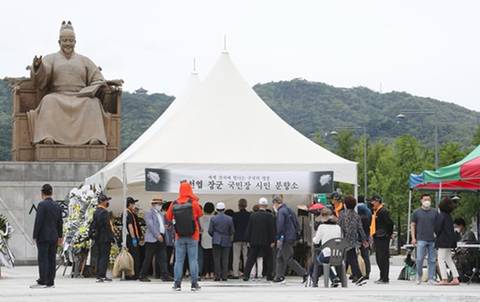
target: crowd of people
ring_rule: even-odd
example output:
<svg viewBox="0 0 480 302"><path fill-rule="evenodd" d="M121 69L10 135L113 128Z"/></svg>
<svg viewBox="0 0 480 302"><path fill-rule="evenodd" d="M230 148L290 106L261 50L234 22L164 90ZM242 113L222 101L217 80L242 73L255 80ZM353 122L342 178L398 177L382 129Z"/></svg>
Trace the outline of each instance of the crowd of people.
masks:
<svg viewBox="0 0 480 302"><path fill-rule="evenodd" d="M294 247L301 233L301 229L296 212L285 203L282 195L274 195L271 201L262 196L254 206L252 212L248 211L247 199L238 200L238 211L228 211L224 202L213 203L207 202L202 206L199 199L188 182L181 182L179 192L179 197L171 202L164 202L161 196L154 196L151 201L151 207L145 211L143 219L139 217L136 205L138 200L128 196L126 202L126 245L134 263L134 274L127 279L150 282L149 276L153 274L164 281L174 281L173 290L180 291L184 275L188 274L191 279L191 291L200 290L199 281L203 278L218 282L241 278L245 281L261 278L277 283L284 282L286 274L292 271L306 282L310 275L313 287L318 286L318 276L323 273L328 274L334 288L340 284L339 267L333 267L330 272L322 272L322 265L318 266L320 273L312 274L312 266L329 262L331 255L330 247L321 247L331 239L342 238L345 244L345 266L351 271L350 280L358 285L369 279L371 270L370 253L374 250L380 274L376 284L389 284L390 246L394 225L380 195L374 195L367 201L361 196L358 201L351 195L342 197L338 192L331 193L331 203L316 208L320 211L313 212L315 219L312 244L318 247L309 255L311 260L301 264L294 259ZM433 284L448 285L459 285L458 273L452 258L451 250L455 248L458 240L475 240L475 235L466 229L464 219L453 219L451 214L457 203L447 197L440 202L438 210L432 206L431 196L425 193L421 198L421 207L413 212L411 229L412 243L416 248L417 284L422 282L424 257L428 254L428 283ZM42 187L42 198L35 221L34 236L38 248L39 278L32 288L54 286L56 245L62 241L62 224L61 211L52 199L52 187L47 184ZM110 198L100 193L90 229L91 235L95 242L93 248L96 253L96 277L98 283L113 281L106 275L113 238L113 225L108 210ZM436 269L438 263L440 281L436 282ZM453 278L448 282L447 265ZM363 262L363 272L360 267L358 254Z"/></svg>

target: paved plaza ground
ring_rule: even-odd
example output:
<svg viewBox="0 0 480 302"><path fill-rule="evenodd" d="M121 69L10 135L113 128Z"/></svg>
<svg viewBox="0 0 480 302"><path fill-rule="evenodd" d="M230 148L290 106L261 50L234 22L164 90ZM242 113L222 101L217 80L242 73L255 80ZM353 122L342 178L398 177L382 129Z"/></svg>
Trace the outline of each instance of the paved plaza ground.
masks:
<svg viewBox="0 0 480 302"><path fill-rule="evenodd" d="M154 280L150 283L141 283L137 281L117 281L97 284L94 279L75 279L59 276L56 280L56 287L52 289L31 289L27 286L33 283L37 275L37 267L31 266L21 266L12 270L2 269L2 279L0 279L0 302L59 301L71 302L132 301L179 301L220 301L224 302L283 301L295 302L306 301L326 301L330 302L349 301L362 301L371 302L375 301L404 302L412 301L457 302L480 302L480 284L441 287L424 284L416 285L414 281L396 281L401 266L391 266L391 281L389 285L377 285L372 282L378 275L378 270L374 266L372 274L372 278L366 285L359 287L349 284L349 288L322 288L322 281L319 288L305 288L298 277L288 277L286 284L275 284L259 281L253 281L231 280L227 282L217 282L207 281L201 282L202 289L198 292L191 292L189 282L183 282L183 292L175 292L171 289L172 283Z"/></svg>

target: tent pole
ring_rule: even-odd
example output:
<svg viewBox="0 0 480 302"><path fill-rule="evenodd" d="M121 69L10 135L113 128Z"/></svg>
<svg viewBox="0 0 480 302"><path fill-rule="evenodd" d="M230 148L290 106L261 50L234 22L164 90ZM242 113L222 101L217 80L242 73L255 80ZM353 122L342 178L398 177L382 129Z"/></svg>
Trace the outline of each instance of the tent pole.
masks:
<svg viewBox="0 0 480 302"><path fill-rule="evenodd" d="M127 225L126 227L127 219L127 207L126 203L127 195L127 183L126 166L124 162L122 165L122 177L123 193L122 195L124 207L123 206L122 226L122 245L125 249L127 246L126 242L127 232Z"/></svg>
<svg viewBox="0 0 480 302"><path fill-rule="evenodd" d="M123 193L122 195L124 208L123 206L122 227L122 246L125 250L127 247L126 241L127 239L127 225L126 227L127 219L127 208L126 204L127 194L127 180L126 169L126 165L124 162L122 165L122 179ZM125 271L122 271L122 276L121 280L126 280L126 276Z"/></svg>
<svg viewBox="0 0 480 302"><path fill-rule="evenodd" d="M408 203L408 208L407 225L407 237L406 244L409 244L410 242L410 233L411 225L410 227L411 219L411 211L412 195L412 191L410 188L409 192Z"/></svg>
<svg viewBox="0 0 480 302"><path fill-rule="evenodd" d="M101 172L101 188L104 193L106 193L105 179L104 174L105 173Z"/></svg>
<svg viewBox="0 0 480 302"><path fill-rule="evenodd" d="M441 199L442 197L442 182L439 183L439 187L438 196L436 202L436 207L438 207Z"/></svg>
<svg viewBox="0 0 480 302"><path fill-rule="evenodd" d="M480 209L477 209L476 221L477 227L476 225L477 229L477 233L476 235L478 239L480 235ZM480 195L478 190L477 192L477 204L479 204L480 200Z"/></svg>
<svg viewBox="0 0 480 302"><path fill-rule="evenodd" d="M315 259L315 247L312 239L315 234L315 217L313 213L310 213L310 211L306 212L308 213L309 225L311 230L310 238L308 238L308 242L311 242L311 259ZM310 197L310 202L313 202L314 200L314 194L311 194Z"/></svg>
<svg viewBox="0 0 480 302"><path fill-rule="evenodd" d="M356 183L354 185L354 196L357 201L358 199L358 185L356 180ZM367 198L366 195L365 198Z"/></svg>

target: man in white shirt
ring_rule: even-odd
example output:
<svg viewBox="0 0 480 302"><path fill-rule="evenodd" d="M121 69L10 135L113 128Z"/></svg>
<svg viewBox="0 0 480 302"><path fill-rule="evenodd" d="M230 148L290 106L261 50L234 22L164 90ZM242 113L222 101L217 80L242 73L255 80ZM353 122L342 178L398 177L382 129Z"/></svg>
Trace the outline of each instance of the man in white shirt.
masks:
<svg viewBox="0 0 480 302"><path fill-rule="evenodd" d="M152 263L153 256L155 256L157 262L159 262L160 271L163 281L172 281L171 277L168 275L167 262L165 236L165 232L166 232L164 216L161 212L163 200L160 196L153 196L151 203L151 209L145 212L146 231L145 234L145 256L140 274L139 275L139 280L143 282L150 282L148 276Z"/></svg>

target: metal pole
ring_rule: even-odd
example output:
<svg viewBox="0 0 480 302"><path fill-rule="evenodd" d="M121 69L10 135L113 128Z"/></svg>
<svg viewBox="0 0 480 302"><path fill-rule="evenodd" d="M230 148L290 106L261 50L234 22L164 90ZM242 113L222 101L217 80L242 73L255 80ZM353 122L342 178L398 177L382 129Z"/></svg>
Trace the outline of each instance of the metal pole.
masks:
<svg viewBox="0 0 480 302"><path fill-rule="evenodd" d="M477 226L476 227L477 232L476 235L478 239L480 235L480 210L478 209L477 208L476 222ZM479 204L480 198L479 191L477 191L477 204Z"/></svg>
<svg viewBox="0 0 480 302"><path fill-rule="evenodd" d="M438 121L436 121L435 124L435 132L434 136L435 144L435 169L436 171L439 167L439 158L438 141Z"/></svg>
<svg viewBox="0 0 480 302"><path fill-rule="evenodd" d="M123 195L122 193L123 199L123 205L124 205L122 221L122 249L127 249L127 242L126 244L127 236L127 209L126 205L127 193L127 180L126 169L126 165L127 164L123 163L122 168L122 175ZM122 276L121 280L126 280L126 275L125 271L122 271Z"/></svg>
<svg viewBox="0 0 480 302"><path fill-rule="evenodd" d="M101 192L102 190L104 194L106 194L106 190L105 179L104 172L101 172Z"/></svg>
<svg viewBox="0 0 480 302"><path fill-rule="evenodd" d="M438 197L436 201L436 207L438 207L440 202L440 200L442 196L442 182L440 182L439 185L439 189L437 195L438 193Z"/></svg>
<svg viewBox="0 0 480 302"><path fill-rule="evenodd" d="M407 237L406 244L409 244L410 242L410 237L411 225L410 227L411 221L411 211L412 195L412 191L410 188L409 192L408 203L408 208L407 225Z"/></svg>
<svg viewBox="0 0 480 302"><path fill-rule="evenodd" d="M358 199L358 178L357 176L357 180L354 185L354 196L357 201Z"/></svg>
<svg viewBox="0 0 480 302"><path fill-rule="evenodd" d="M127 208L126 204L127 194L127 182L126 167L125 163L123 163L122 168L122 173L123 193L123 203L124 207L123 207L122 228L122 245L125 249L127 246L126 242L127 236L127 225L126 227L127 219Z"/></svg>
<svg viewBox="0 0 480 302"><path fill-rule="evenodd" d="M435 145L435 171L437 171L439 167L439 161L438 138L438 118L436 114L435 117L435 131L434 135ZM440 188L439 192L436 193L436 206L438 207L441 197L441 182L440 184Z"/></svg>
<svg viewBox="0 0 480 302"><path fill-rule="evenodd" d="M365 140L363 145L363 149L364 173L364 194L366 199L368 195L368 174L367 153L367 131L365 126L362 127L336 127L333 129L352 129L356 130L363 129L363 135ZM355 194L355 198L358 198L358 191L356 187L355 190L357 190L357 194ZM357 182L358 180L358 171L357 173ZM333 135L332 131L330 135ZM337 134L335 131L335 135Z"/></svg>
<svg viewBox="0 0 480 302"><path fill-rule="evenodd" d="M366 127L363 127L364 141L364 164L364 197L366 201L368 194L368 176L367 157L367 138Z"/></svg>

